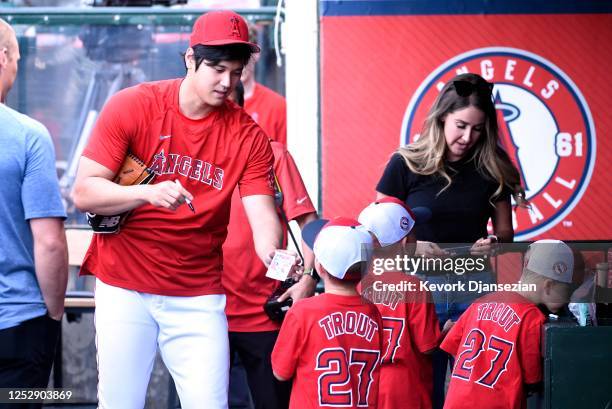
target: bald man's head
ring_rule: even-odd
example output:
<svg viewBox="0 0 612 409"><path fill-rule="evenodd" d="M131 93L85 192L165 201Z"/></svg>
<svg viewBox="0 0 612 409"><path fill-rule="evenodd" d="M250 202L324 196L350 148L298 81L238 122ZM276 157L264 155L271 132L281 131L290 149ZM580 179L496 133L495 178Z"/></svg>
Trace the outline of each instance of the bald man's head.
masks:
<svg viewBox="0 0 612 409"><path fill-rule="evenodd" d="M15 36L13 28L5 21L0 17L0 47L7 47L7 48L12 46L12 42L10 40Z"/></svg>
<svg viewBox="0 0 612 409"><path fill-rule="evenodd" d="M12 27L5 21L0 18L0 102L4 103L5 99L15 80L17 73L17 63L20 57L18 45L15 33Z"/></svg>

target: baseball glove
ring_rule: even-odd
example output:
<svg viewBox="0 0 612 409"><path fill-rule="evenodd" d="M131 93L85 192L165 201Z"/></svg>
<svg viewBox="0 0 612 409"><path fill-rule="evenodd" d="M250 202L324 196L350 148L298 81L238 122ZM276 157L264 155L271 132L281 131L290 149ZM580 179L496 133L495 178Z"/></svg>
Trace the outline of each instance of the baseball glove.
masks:
<svg viewBox="0 0 612 409"><path fill-rule="evenodd" d="M144 162L131 153L128 153L119 171L113 180L113 182L123 186L148 184L153 181L155 174L146 166ZM131 212L129 211L116 215L100 215L92 213L86 213L87 220L92 229L96 233L118 233L122 224Z"/></svg>

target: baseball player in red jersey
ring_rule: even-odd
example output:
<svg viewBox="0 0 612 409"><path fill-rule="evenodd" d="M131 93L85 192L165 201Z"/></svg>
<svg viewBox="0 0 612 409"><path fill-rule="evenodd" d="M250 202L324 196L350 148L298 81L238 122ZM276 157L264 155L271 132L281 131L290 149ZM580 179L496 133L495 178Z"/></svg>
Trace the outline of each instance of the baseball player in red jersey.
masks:
<svg viewBox="0 0 612 409"><path fill-rule="evenodd" d="M303 231L303 239L311 246L315 235L314 246L315 266L325 285L326 292L322 295L301 300L289 310L281 328L272 356L272 364L275 376L280 380L293 379L290 408L301 409L328 407L347 408L376 407L382 336L382 323L376 306L363 300L354 288L361 277L362 269L371 256L372 237L353 221L336 220L329 223L316 235L322 224L316 221L308 224Z"/></svg>
<svg viewBox="0 0 612 409"><path fill-rule="evenodd" d="M369 274L361 283L362 296L375 304L382 316L384 335L381 363L378 402L378 409L428 409L432 408L431 397L433 386L433 371L430 353L438 346L440 333L435 307L428 292L419 288L420 280L413 275L402 271L388 271L381 274ZM393 259L397 256L413 256L417 239L412 231L414 224L427 218L427 209L417 208L412 211L399 199L388 197L368 205L359 215L358 221L375 236L381 248L380 253L382 258ZM403 290L386 290L381 287L382 283L402 286ZM406 291L404 285L411 285Z"/></svg>
<svg viewBox="0 0 612 409"><path fill-rule="evenodd" d="M574 268L574 257L571 250L565 243L555 240L541 240L532 244L526 252L521 284L535 284L535 290L531 291L491 293L474 302L463 314L444 338L441 348L456 357L444 409L471 409L475 407L486 409L520 409L526 407L526 390L542 381L541 333L545 318L537 305L545 305L550 311L555 312L562 308L569 300L574 284L581 281L581 268Z"/></svg>
<svg viewBox="0 0 612 409"><path fill-rule="evenodd" d="M273 376L271 364L271 355L281 324L269 318L262 307L279 283L266 277L266 268L257 257L253 246L252 235L238 192L232 196L232 206L227 238L223 246L224 262L224 272L222 280L227 296L226 314L228 319L231 363L237 354L246 372L250 393L256 409L280 409L288 407L291 388L291 384L287 382L280 382ZM272 141L271 145L274 156L274 171L277 183L275 196L277 209L281 217L296 221L301 228L307 223L316 219L316 212L308 195L292 156L282 144ZM286 293L295 301L313 294L317 282L312 275L303 274L297 284L292 286ZM244 102L244 88L239 81L230 99L242 106ZM313 261L312 251L303 245L304 269L312 269ZM287 225L283 222L283 248L287 245ZM233 390L230 383L230 395Z"/></svg>
<svg viewBox="0 0 612 409"><path fill-rule="evenodd" d="M84 260L81 273L96 275L96 328L99 378L98 393L100 409L142 408L157 346L175 382L183 408L201 408L204 401L207 408L226 408L229 362L225 298L221 281L222 261L221 246L226 236L231 196L237 185L254 235L255 248L259 257L266 263L280 244L281 228L274 206L271 172L273 157L267 136L241 108L226 99L239 80L244 66L258 47L248 41L248 30L245 20L234 12L223 10L204 14L195 23L184 59L187 70L185 78L143 84L117 92L102 110L81 161L73 194L74 201L80 210L107 216L132 211L118 234L95 235ZM111 182L128 153L142 160L156 177L150 185L122 186Z"/></svg>
<svg viewBox="0 0 612 409"><path fill-rule="evenodd" d="M222 281L227 297L226 314L228 319L230 346L230 354L237 352L246 371L252 398L256 408L286 408L289 402L290 384L278 381L273 377L270 357L280 329L280 322L272 321L263 310L263 306L270 295L278 286L280 282L266 277L266 267L257 257L245 212L237 191L232 198L232 206L227 238L223 246L224 270ZM316 219L316 211L309 197L298 170L289 152L278 142L271 142L274 157L274 171L280 187L282 196L280 205L287 219L296 221L301 228L310 221ZM313 294L316 281L309 275L302 275L300 281L288 290L294 301ZM303 249L305 269L311 268L313 260L312 251ZM287 246L287 226L283 223L283 246Z"/></svg>
<svg viewBox="0 0 612 409"><path fill-rule="evenodd" d="M255 53L243 71L241 79L244 86L244 109L255 120L271 139L280 143L286 146L287 140L287 135L286 102L284 97L273 90L255 81L255 67L261 55ZM250 40L255 43L257 36L255 27L250 25Z"/></svg>

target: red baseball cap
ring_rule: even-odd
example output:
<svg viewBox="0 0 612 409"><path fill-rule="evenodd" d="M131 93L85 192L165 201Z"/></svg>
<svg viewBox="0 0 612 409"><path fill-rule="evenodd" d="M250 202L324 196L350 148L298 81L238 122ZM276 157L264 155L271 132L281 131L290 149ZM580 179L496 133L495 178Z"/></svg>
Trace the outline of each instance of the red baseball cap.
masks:
<svg viewBox="0 0 612 409"><path fill-rule="evenodd" d="M214 46L232 44L246 44L250 46L252 52L256 53L261 51L257 44L249 42L249 33L247 24L243 17L236 13L230 10L215 10L204 14L197 19L193 27L190 39L190 47L200 44L203 45Z"/></svg>

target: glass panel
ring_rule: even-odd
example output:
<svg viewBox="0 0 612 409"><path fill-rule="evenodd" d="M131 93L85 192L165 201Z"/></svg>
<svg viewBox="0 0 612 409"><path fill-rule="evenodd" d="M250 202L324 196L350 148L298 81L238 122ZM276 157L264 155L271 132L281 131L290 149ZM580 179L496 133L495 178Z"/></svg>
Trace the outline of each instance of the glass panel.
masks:
<svg viewBox="0 0 612 409"><path fill-rule="evenodd" d="M85 224L84 216L75 210L68 196L75 175L78 159L86 143L93 125L102 107L109 97L119 90L142 82L183 76L185 72L181 54L187 48L190 26L135 26L84 25L80 26L43 26L37 27L15 26L19 41L22 58L17 80L8 98L8 104L44 123L52 135L55 142L58 174L69 214L68 224Z"/></svg>
<svg viewBox="0 0 612 409"><path fill-rule="evenodd" d="M85 215L76 210L69 197L80 157L99 112L109 97L119 90L142 82L181 77L186 75L182 55L187 48L193 17L201 13L180 15L174 10L167 14L157 12L153 15L137 15L128 11L121 18L121 24L112 21L119 17L110 13L54 16L47 22L46 16L21 14L11 22L17 34L21 55L17 80L8 96L7 104L43 123L51 132L56 151L58 175L68 213L67 226L86 225ZM271 20L259 19L259 42L262 46L262 56L256 72L257 80L284 94L284 72L275 65Z"/></svg>

